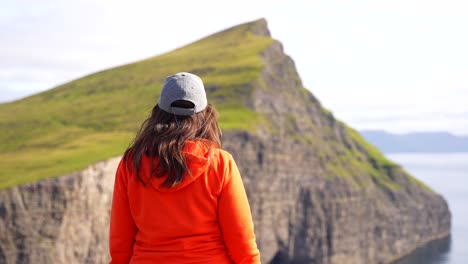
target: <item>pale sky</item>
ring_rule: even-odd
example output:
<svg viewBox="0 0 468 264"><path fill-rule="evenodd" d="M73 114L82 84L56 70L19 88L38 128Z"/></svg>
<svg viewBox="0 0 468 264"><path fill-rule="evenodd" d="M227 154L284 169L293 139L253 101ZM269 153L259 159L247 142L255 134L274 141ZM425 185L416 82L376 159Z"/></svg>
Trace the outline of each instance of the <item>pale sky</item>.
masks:
<svg viewBox="0 0 468 264"><path fill-rule="evenodd" d="M0 102L10 101L45 90L96 71L158 55L189 43L225 28L260 18L266 18L273 37L283 43L285 50L294 60L304 84L337 117L357 129L381 129L398 133L417 131L447 131L457 134L468 134L468 0L399 0L385 1L381 0L265 1L173 1L137 0L131 1L99 0L62 1L56 0L1 0L0 17Z"/></svg>

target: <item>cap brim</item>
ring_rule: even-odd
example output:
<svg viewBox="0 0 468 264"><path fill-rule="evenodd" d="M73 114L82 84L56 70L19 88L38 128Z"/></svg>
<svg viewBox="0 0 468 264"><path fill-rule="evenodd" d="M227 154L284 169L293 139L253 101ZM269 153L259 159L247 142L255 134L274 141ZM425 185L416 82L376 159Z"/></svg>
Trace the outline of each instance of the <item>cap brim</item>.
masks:
<svg viewBox="0 0 468 264"><path fill-rule="evenodd" d="M176 115L192 115L196 113L195 110L195 108L187 108L171 107L171 113L172 113Z"/></svg>

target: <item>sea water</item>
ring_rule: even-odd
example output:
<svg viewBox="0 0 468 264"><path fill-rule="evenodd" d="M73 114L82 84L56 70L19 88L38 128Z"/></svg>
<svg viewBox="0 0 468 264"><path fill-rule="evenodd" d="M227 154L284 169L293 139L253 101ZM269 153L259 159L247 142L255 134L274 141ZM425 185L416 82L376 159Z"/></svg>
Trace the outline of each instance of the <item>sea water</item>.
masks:
<svg viewBox="0 0 468 264"><path fill-rule="evenodd" d="M452 223L451 236L447 238L435 241L417 249L411 254L395 263L396 264L468 264L468 153L401 153L397 154L386 154L388 158L401 165L412 175L422 181L447 200L452 216Z"/></svg>

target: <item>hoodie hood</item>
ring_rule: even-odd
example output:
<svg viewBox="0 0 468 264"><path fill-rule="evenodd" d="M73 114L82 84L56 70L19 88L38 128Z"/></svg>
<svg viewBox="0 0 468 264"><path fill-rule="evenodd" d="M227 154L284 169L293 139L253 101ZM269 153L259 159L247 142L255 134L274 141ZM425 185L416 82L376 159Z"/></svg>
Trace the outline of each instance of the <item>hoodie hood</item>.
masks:
<svg viewBox="0 0 468 264"><path fill-rule="evenodd" d="M207 171L210 163L209 157L210 153L208 146L202 142L198 141L186 141L183 149L183 153L186 160L187 166L191 174L185 172L181 181L179 184L173 187L169 188L162 186L162 184L165 180L167 176L157 178L155 177L151 177L151 185L159 191L164 192L172 192L177 191L187 186L193 182ZM157 157L154 162L154 166L158 166L158 162Z"/></svg>

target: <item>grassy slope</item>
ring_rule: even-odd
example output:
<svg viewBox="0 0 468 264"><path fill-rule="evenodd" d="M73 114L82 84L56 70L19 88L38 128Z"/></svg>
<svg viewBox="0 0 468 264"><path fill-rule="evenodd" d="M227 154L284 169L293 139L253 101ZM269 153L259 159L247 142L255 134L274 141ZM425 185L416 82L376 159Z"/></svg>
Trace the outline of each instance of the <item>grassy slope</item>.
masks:
<svg viewBox="0 0 468 264"><path fill-rule="evenodd" d="M245 24L216 34L166 54L135 63L95 73L39 94L14 102L0 105L0 189L49 177L61 175L84 168L91 163L121 154L133 138L137 129L157 100L164 77L179 71L188 71L202 75L208 91L209 100L216 106L220 113L220 125L225 130L253 130L259 117L243 105L250 92L245 84L254 82L263 66L259 53L271 43L271 38L255 36L249 31L249 25Z"/></svg>
<svg viewBox="0 0 468 264"><path fill-rule="evenodd" d="M11 103L0 105L0 189L49 177L57 176L81 169L94 162L121 154L132 140L139 126L157 100L163 80L166 76L179 71L188 71L202 75L207 89L210 102L216 106L220 113L220 124L223 130L254 130L257 122L266 120L243 105L251 94L251 90L248 85L257 79L263 66L259 54L272 42L272 38L255 36L250 31L252 24L247 23L213 35L189 45L159 56L135 63L95 73L34 96ZM340 176L359 186L364 187L355 177L369 175L377 185L396 190L400 187L388 176L388 168L398 166L385 158L376 148L369 144L354 130L343 124L346 128L346 135L360 146L361 150L350 149L340 143L333 141L324 141L312 135L292 132L291 136L306 145L313 143L318 151L317 155L324 160L328 176ZM333 133L328 127L317 128L310 122L309 117L291 117L291 121L307 122L315 130L314 134ZM425 185L408 175L411 180L426 189ZM308 99L310 92L303 88L304 97ZM329 111L322 107L323 115L332 115ZM306 104L313 103L306 100Z"/></svg>
<svg viewBox="0 0 468 264"><path fill-rule="evenodd" d="M343 160L346 167L355 169L359 168L367 172L372 179L373 182L380 186L394 190L400 189L400 187L391 177L394 170L396 170L406 175L409 179L411 181L425 190L432 191L429 187L422 182L405 172L401 166L387 159L376 147L369 143L355 130L345 124L340 122L346 129L347 134L350 136L352 141L359 145L363 149L360 151L355 150L351 151L347 150L344 155L339 156ZM338 168L332 162L330 168ZM367 159L363 157L363 153L366 153ZM346 171L348 175L352 169Z"/></svg>
<svg viewBox="0 0 468 264"><path fill-rule="evenodd" d="M303 145L310 146L324 166L324 176L331 178L335 177L339 177L343 178L358 188L366 188L371 185L375 185L380 188L389 189L394 191L401 190L402 184L407 184L398 181L395 177L397 175L405 175L409 180L423 189L430 191L432 190L422 182L413 177L403 170L401 166L387 159L376 147L369 143L355 130L340 121L335 119L330 111L321 106L320 103L310 99L313 96L308 89L302 88L304 99L296 99L295 103L304 104L312 108L319 103L322 118L326 120L334 120L330 125L318 126L311 121L309 116L300 116L292 115L287 118L284 127L297 127L296 123L306 124L312 133L302 133L299 131L289 131L289 135L291 139ZM344 129L341 141L335 138L337 131Z"/></svg>

